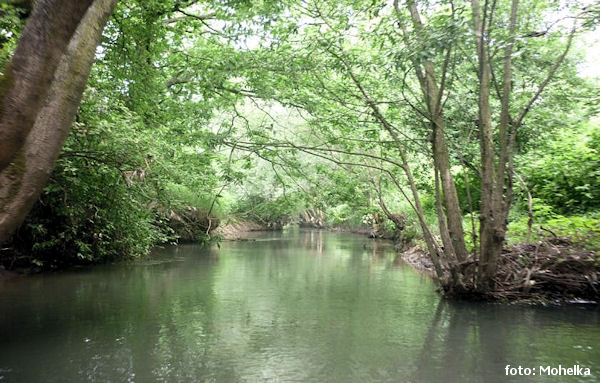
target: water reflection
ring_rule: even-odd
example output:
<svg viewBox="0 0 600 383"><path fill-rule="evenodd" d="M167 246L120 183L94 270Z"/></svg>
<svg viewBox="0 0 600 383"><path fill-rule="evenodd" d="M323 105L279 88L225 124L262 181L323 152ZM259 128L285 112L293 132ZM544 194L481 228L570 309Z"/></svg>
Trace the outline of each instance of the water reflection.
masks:
<svg viewBox="0 0 600 383"><path fill-rule="evenodd" d="M300 239L304 247L308 249L315 250L315 254L319 255L323 255L323 231L319 230L312 230L308 231L300 231L299 233Z"/></svg>
<svg viewBox="0 0 600 383"><path fill-rule="evenodd" d="M576 306L547 308L520 306L510 307L490 304L454 303L440 301L430 324L412 376L412 381L471 381L502 382L508 379L504 374L505 366L509 364L513 366L536 367L549 365L555 367L559 365L570 367L577 364L591 369L593 376L576 378L561 378L576 381L597 381L599 371L597 367L600 356L598 348L600 314L597 307ZM557 377L539 375L528 377L519 377L519 381L556 381Z"/></svg>
<svg viewBox="0 0 600 383"><path fill-rule="evenodd" d="M0 287L0 377L12 381L210 381L227 382L250 381L472 381L505 381L503 366L533 363L597 365L600 360L597 347L600 342L599 311L574 307L555 309L448 303L439 299L430 280L404 265L395 266L392 245L356 236L315 231L285 233L254 234L253 241L223 243L220 250L187 245L157 251L152 258L143 261L5 282Z"/></svg>

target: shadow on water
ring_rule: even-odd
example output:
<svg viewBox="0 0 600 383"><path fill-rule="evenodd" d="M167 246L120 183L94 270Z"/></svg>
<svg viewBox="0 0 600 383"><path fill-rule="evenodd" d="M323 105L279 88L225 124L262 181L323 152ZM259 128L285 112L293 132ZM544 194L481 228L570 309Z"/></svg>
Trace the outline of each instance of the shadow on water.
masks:
<svg viewBox="0 0 600 383"><path fill-rule="evenodd" d="M405 265L394 265L395 254L390 243L344 234L315 231L295 231L284 233L253 233L252 241L224 242L218 250L189 245L159 249L150 258L133 263L104 266L81 271L46 275L0 283L0 381L212 381L220 382L267 381L368 382L506 381L504 365L571 365L577 363L595 368L600 360L600 318L598 309L577 306L553 308L442 302L429 279Z"/></svg>

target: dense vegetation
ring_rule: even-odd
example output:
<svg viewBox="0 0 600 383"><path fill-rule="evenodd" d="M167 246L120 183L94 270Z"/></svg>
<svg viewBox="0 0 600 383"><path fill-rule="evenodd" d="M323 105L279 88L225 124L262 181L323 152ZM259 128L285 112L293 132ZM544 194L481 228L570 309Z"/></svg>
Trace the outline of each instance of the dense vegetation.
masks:
<svg viewBox="0 0 600 383"><path fill-rule="evenodd" d="M569 236L590 250L600 248L600 134L598 77L582 76L579 69L585 53L583 42L598 25L599 5L586 2L511 1L489 2L269 1L254 3L242 1L134 0L118 3L106 25L75 120L49 180L27 218L1 250L6 268L35 264L46 268L144 255L155 245L180 239L208 241L217 225L249 220L270 229L312 218L314 226L364 227L376 235L395 232L404 244L417 243L430 254L439 280L451 290L481 291L491 284L503 245L554 236ZM7 69L31 10L25 2L8 2L0 7L0 64Z"/></svg>

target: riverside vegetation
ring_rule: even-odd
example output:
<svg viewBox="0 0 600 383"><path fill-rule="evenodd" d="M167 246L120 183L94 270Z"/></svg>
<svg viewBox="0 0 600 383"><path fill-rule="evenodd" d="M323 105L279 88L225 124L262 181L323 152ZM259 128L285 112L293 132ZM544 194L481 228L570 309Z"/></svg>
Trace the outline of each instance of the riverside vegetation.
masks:
<svg viewBox="0 0 600 383"><path fill-rule="evenodd" d="M250 1L138 0L41 0L34 2L13 0L0 4L0 258L5 269L48 269L141 256L158 244L181 240L209 242L232 226L277 229L288 223L367 230L372 236L393 236L402 251L419 245L445 296L473 299L570 298L598 299L600 284L600 118L598 77L581 69L600 20L600 5L589 1L556 2L535 0L479 1Z"/></svg>

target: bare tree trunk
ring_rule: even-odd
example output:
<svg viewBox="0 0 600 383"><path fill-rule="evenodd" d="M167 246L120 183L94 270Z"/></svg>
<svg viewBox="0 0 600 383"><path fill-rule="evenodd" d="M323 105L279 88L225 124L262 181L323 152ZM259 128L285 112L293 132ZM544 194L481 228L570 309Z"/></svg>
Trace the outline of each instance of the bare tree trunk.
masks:
<svg viewBox="0 0 600 383"><path fill-rule="evenodd" d="M485 28L487 8L481 9L479 0L472 0L473 16L477 45L479 65L479 99L478 103L479 115L480 145L481 165L482 169L481 178L480 234L480 260L478 276L479 276L480 288L484 290L490 287L491 279L495 274L497 259L501 251L504 238L497 237L496 228L501 217L495 214L495 209L494 197L496 193L495 187L503 187L495 184L495 166L494 161L495 155L493 139L493 130L490 104L491 76L491 70L485 37L486 32Z"/></svg>
<svg viewBox="0 0 600 383"><path fill-rule="evenodd" d="M445 129L446 123L443 117L441 101L449 58L450 48L441 74L442 80L438 83L433 63L427 58L422 64L415 59L413 61L423 96L432 125L432 132L433 136L432 149L434 160L434 166L439 173L443 194L445 213L441 218L446 220L446 224L441 226L446 227L449 234L450 242L444 245L450 257L455 257L460 262L465 261L468 257L462 224L462 213L454 180L451 171L450 161L447 142L445 136ZM415 2L408 0L407 5L415 29L420 31L423 27L421 18ZM398 0L393 3L398 13ZM408 39L407 31L404 30L405 39Z"/></svg>
<svg viewBox="0 0 600 383"><path fill-rule="evenodd" d="M413 197L415 209L428 250L438 279L444 284L446 276L443 270L442 264L443 262L442 256L443 252L441 251L426 222L424 212L421 205L419 193L405 154L403 148L401 148L401 156L403 165L403 169L408 180ZM397 141L400 147L400 141ZM397 136L394 140L398 140Z"/></svg>
<svg viewBox="0 0 600 383"><path fill-rule="evenodd" d="M437 165L442 187L444 200L447 225L452 246L452 252L460 263L467 259L468 255L464 238L464 233L462 225L462 213L454 180L450 168L450 163L447 144L444 134L444 128L445 124L440 115L434 123L434 142L433 146L434 156L434 161Z"/></svg>
<svg viewBox="0 0 600 383"><path fill-rule="evenodd" d="M2 144L0 152L0 171L4 169L13 161L16 154L23 145L45 100L56 70L69 42L92 0L40 0L35 6L32 14L23 32L15 52L0 83L0 140Z"/></svg>
<svg viewBox="0 0 600 383"><path fill-rule="evenodd" d="M497 181L497 185L504 185L509 152L509 139L511 127L510 106L512 87L512 50L514 42L518 4L518 0L513 0L512 2L509 29L509 39L505 51L503 67L503 88L501 98L501 108L499 130L499 155ZM503 197L501 192L497 192L496 203L497 203L496 210L501 215Z"/></svg>
<svg viewBox="0 0 600 383"><path fill-rule="evenodd" d="M118 0L95 0L84 15L61 58L50 86L43 106L33 117L34 123L22 146L6 168L0 172L0 243L6 241L22 222L40 194L53 168L69 130L80 102L94 58L95 49L101 39L102 31ZM26 77L17 81L25 82L30 79Z"/></svg>
<svg viewBox="0 0 600 383"><path fill-rule="evenodd" d="M456 262L456 256L449 231L446 224L446 216L443 208L441 199L440 190L439 173L437 167L434 167L435 189L435 194L436 208L438 220L439 229L442 242L444 246L444 254L446 257L448 262Z"/></svg>
<svg viewBox="0 0 600 383"><path fill-rule="evenodd" d="M482 10L479 0L472 0L473 17L477 46L479 65L479 117L482 176L480 224L480 246L479 287L483 290L492 288L492 279L496 272L498 262L504 244L508 221L508 215L512 202L514 167L514 151L518 129L534 103L554 76L568 53L576 30L578 17L574 17L573 26L568 36L565 48L533 95L521 110L516 118L512 119L510 115L512 72L512 49L516 33L518 6L518 0L512 0L509 22L508 38L504 54L503 69L500 120L498 131L499 149L497 154L494 147L491 112L489 99L492 67L490 62L489 43L486 39L487 0Z"/></svg>
<svg viewBox="0 0 600 383"><path fill-rule="evenodd" d="M380 182L380 178L377 183L375 180L371 179L373 186L378 198L378 203L380 207L388 219L393 222L395 227L397 231L402 231L405 227L405 216L401 214L395 214L390 211L384 201L383 198Z"/></svg>

